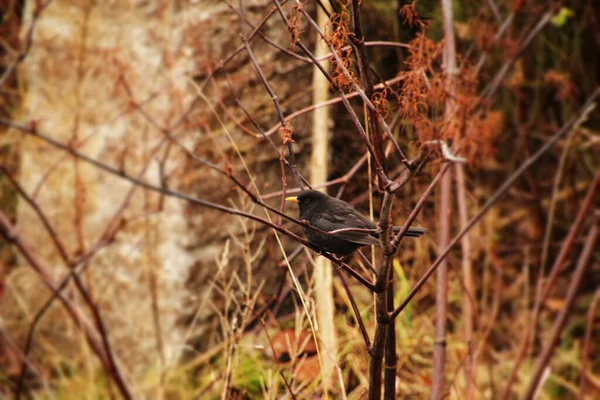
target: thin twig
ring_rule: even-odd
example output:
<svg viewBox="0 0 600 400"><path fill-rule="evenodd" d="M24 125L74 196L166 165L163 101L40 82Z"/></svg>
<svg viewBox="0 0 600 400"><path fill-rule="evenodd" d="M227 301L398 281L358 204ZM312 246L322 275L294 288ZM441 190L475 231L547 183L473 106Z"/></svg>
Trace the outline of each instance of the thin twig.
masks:
<svg viewBox="0 0 600 400"><path fill-rule="evenodd" d="M112 363L102 343L102 334L92 327L82 313L75 304L59 291L59 287L50 273L50 268L42 258L34 252L30 244L24 240L5 214L0 209L0 233L8 242L13 244L18 249L20 253L30 265L38 274L44 283L52 293L56 294L68 312L75 322L82 330L88 343L94 352L103 364L106 370L110 371L110 375L119 389L122 396L127 399L133 399L132 392L118 368L114 368Z"/></svg>
<svg viewBox="0 0 600 400"><path fill-rule="evenodd" d="M523 398L527 400L533 399L535 395L541 388L542 381L541 380L548 363L554 352L578 294L578 290L587 269L590 264L590 259L593 254L598 237L599 226L598 225L598 218L594 216L593 225L587 236L584 247L579 258L576 269L570 279L570 283L565 300L560 312L556 318L550 333L549 338L545 345L541 355L534 367L532 376L530 380Z"/></svg>
<svg viewBox="0 0 600 400"><path fill-rule="evenodd" d="M461 242L461 260L464 285L463 315L465 340L468 349L465 367L465 378L467 382L466 400L473 400L475 397L476 381L476 355L473 350L474 346L474 323L475 319L474 312L476 306L475 291L475 284L473 274L471 237L467 233ZM465 174L465 167L461 164L455 164L456 178L456 185L457 191L456 195L459 214L460 229L463 229L468 224L468 212Z"/></svg>
<svg viewBox="0 0 600 400"><path fill-rule="evenodd" d="M343 274L339 270L338 268L334 268L336 273L342 282L347 295L349 299L354 313L359 326L359 329L364 340L367 351L371 346L371 342L367 331L353 295Z"/></svg>
<svg viewBox="0 0 600 400"><path fill-rule="evenodd" d="M581 371L579 400L584 400L586 393L586 387L588 383L588 375L592 371L588 371L590 362L590 349L592 341L592 337L594 328L594 322L598 305L600 302L600 289L597 289L592 300L588 313L582 352L582 362Z"/></svg>
<svg viewBox="0 0 600 400"><path fill-rule="evenodd" d="M538 23L522 43L518 50L516 51L508 61L504 63L498 72L487 87L482 91L481 96L486 99L490 99L498 89L503 81L506 75L519 58L528 47L534 39L551 20L553 14L549 11L544 14L540 19Z"/></svg>
<svg viewBox="0 0 600 400"><path fill-rule="evenodd" d="M2 88L22 61L27 57L33 45L33 38L37 24L42 14L45 10L54 0L48 0L44 2L36 1L34 9L32 13L32 19L22 41L23 45L14 61L11 64L4 68L2 75L0 78L0 88Z"/></svg>
<svg viewBox="0 0 600 400"><path fill-rule="evenodd" d="M529 346L533 330L543 305L549 296L554 286L555 281L574 245L581 229L584 223L587 219L594 204L594 199L600 186L600 174L598 174L590 186L577 215L562 246L544 286L543 290L535 304L536 304L531 319L534 322L530 324L527 330L522 336L522 340L513 367L506 384L502 398L506 400L510 398L512 387L517 376L520 367Z"/></svg>
<svg viewBox="0 0 600 400"><path fill-rule="evenodd" d="M488 200L482 208L454 238L444 250L440 254L431 266L417 283L406 298L392 314L391 317L395 318L408 304L429 278L434 273L444 258L445 259L452 249L462 238L487 212L524 172L535 163L565 134L585 120L594 107L593 103L600 94L600 87L591 94L575 116L571 119L551 138L533 155L524 162L496 191ZM408 218L406 224L402 230L398 233L397 238L406 231L410 225Z"/></svg>
<svg viewBox="0 0 600 400"><path fill-rule="evenodd" d="M241 34L244 46L257 73L265 89L268 93L272 100L282 127L282 129L289 129L282 109L280 105L278 97L268 81L259 64L249 43L245 33L245 24L241 21L245 20L242 0L239 0L239 7ZM290 166L296 178L298 186L303 189L304 187L304 183L298 172L294 153L292 145L293 141L291 138L287 138L283 137L283 142L287 147Z"/></svg>

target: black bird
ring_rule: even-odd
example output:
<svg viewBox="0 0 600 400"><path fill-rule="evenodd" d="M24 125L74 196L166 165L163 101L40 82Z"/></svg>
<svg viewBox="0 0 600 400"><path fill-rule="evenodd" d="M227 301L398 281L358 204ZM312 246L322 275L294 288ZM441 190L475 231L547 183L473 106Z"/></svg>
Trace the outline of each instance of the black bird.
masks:
<svg viewBox="0 0 600 400"><path fill-rule="evenodd" d="M310 225L323 231L330 232L347 228L369 229L373 230L377 229L377 224L365 217L346 202L329 196L321 192L313 190L307 190L295 197L287 197L286 201L296 202L299 206L301 220L307 221ZM305 226L304 233L311 244L321 251L326 251L341 256L348 255L360 247L367 245L380 245L378 233L372 232L350 231L337 233L330 235L325 234ZM421 237L427 230L423 228L416 228L410 227L405 235L409 237ZM394 231L398 232L403 227L393 226Z"/></svg>

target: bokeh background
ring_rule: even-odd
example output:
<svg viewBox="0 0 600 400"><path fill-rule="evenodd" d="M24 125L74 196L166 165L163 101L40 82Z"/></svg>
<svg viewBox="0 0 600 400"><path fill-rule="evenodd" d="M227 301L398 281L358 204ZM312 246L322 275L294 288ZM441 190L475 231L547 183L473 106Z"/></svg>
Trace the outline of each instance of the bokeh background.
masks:
<svg viewBox="0 0 600 400"><path fill-rule="evenodd" d="M283 192L292 193L299 187L292 166L310 183L344 199L377 221L381 197L368 150L339 94L302 51L302 44L316 55L345 93L364 127L368 112L355 90L364 74L350 45L356 45L351 2L246 0L110 1L77 0L2 1L0 5L0 397L71 399L125 397L164 399L218 398L367 398L369 358L344 284L326 261L287 236L230 210L251 213L301 235L301 227L254 203L244 188L279 210ZM600 394L599 254L597 237L600 182L600 115L597 109L581 109L600 84L600 5L592 1L376 1L360 3L364 43L376 92L370 97L408 159L424 158L423 165L394 196L393 221L401 225L442 167L449 163L446 189L436 186L414 223L430 230L422 240L403 240L393 262L395 304L399 304L451 240L506 181L561 129L566 128L560 139L510 185L447 257L446 353L442 389L446 398L518 398L525 395L541 364L543 373L535 385L537 398L597 398ZM439 280L432 276L396 320L397 392L399 398L426 398L432 394ZM376 323L373 293L347 275L350 292L370 334ZM407 171L389 136L384 143L388 176L402 180ZM444 30L444 3L450 4L455 70L449 72L449 32ZM425 146L428 140L443 140L464 163L449 161L440 146ZM354 256L348 262L369 279L374 278L362 258ZM341 72L325 42L334 48L351 74ZM368 249L363 253L377 265L381 251ZM316 20L327 40L322 39L306 15ZM284 213L297 217L296 206L285 204ZM551 358L541 362L550 342Z"/></svg>

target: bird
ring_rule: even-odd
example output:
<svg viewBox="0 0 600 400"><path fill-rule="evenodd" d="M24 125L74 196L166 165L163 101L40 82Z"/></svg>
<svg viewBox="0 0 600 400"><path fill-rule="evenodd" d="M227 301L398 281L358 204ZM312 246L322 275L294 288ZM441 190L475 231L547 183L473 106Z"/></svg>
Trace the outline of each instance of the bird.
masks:
<svg viewBox="0 0 600 400"><path fill-rule="evenodd" d="M284 200L297 203L299 207L299 218L311 226L327 232L350 228L374 230L378 228L377 224L364 216L348 203L316 190L306 190L295 196L287 198ZM303 230L310 244L320 251L324 251L342 257L350 254L360 247L368 245L380 245L378 232L350 231L340 232L328 235L304 225ZM419 237L428 231L424 228L410 227L404 236ZM393 226L394 231L398 232L403 228L400 226Z"/></svg>

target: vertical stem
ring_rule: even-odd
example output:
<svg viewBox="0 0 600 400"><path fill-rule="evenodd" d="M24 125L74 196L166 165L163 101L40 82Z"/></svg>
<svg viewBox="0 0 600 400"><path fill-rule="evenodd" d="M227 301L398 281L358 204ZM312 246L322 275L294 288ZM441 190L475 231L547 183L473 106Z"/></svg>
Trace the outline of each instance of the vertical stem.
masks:
<svg viewBox="0 0 600 400"><path fill-rule="evenodd" d="M377 321L375 334L370 352L369 379L369 400L377 400L381 399L381 390L382 368L385 345L387 337L387 328L390 321L387 310L387 295L386 290L376 293L376 317ZM385 263L390 264L392 259L382 261L382 268ZM385 254L383 258L388 258Z"/></svg>
<svg viewBox="0 0 600 400"><path fill-rule="evenodd" d="M365 39L361 21L361 1L357 0L352 0L352 15L355 43L355 47L360 76L365 95L368 99L372 100L374 92L373 79L368 57L364 43ZM383 136L378 121L379 118L377 110L367 107L369 138L373 146L375 154L380 163L384 173L386 173L386 160L383 142ZM379 191L383 190L384 181L378 180Z"/></svg>
<svg viewBox="0 0 600 400"><path fill-rule="evenodd" d="M532 376L523 399L527 400L532 399L539 390L543 384L542 377L558 343L577 296L578 289L590 263L598 237L599 226L597 218L594 218L592 227L586 239L585 244L578 261L576 269L571 278L564 306L554 322L548 341L545 345L541 355L534 367Z"/></svg>
<svg viewBox="0 0 600 400"><path fill-rule="evenodd" d="M437 273L436 314L433 383L431 399L435 400L443 398L444 384L444 375L446 352L447 309L448 295L447 258L440 263ZM456 72L456 60L455 39L453 29L453 13L451 0L441 0L443 12L443 19L445 43L443 62L444 69L447 75L446 89L450 95L445 105L446 125L453 116L453 102L456 92L454 82L454 76ZM446 248L450 243L451 215L450 211L451 203L451 176L447 174L442 178L441 187L439 248Z"/></svg>
<svg viewBox="0 0 600 400"><path fill-rule="evenodd" d="M594 326L594 319L596 315L597 308L600 301L600 289L597 289L589 309L587 319L586 328L584 336L584 342L582 352L582 358L581 377L580 381L581 381L578 400L583 400L588 397L586 395L587 393L586 389L588 378L588 371L590 362L589 351L592 339L592 333Z"/></svg>
<svg viewBox="0 0 600 400"><path fill-rule="evenodd" d="M387 329L387 339L385 349L385 353L384 388L384 399L389 400L396 399L396 379L397 357L396 353L395 320L391 320L388 324ZM394 309L394 280L393 267L390 269L390 273L388 285L386 293L387 295L387 310L390 314Z"/></svg>
<svg viewBox="0 0 600 400"><path fill-rule="evenodd" d="M437 280L436 293L436 314L433 375L433 383L431 397L432 400L437 400L443 398L444 384L444 374L446 355L447 304L448 302L448 287L447 258L440 263L436 273ZM451 174L446 174L442 177L441 184L441 190L440 213L439 217L440 225L440 229L438 243L438 248L446 248L450 240L450 220L451 186Z"/></svg>
<svg viewBox="0 0 600 400"><path fill-rule="evenodd" d="M76 144L79 140L79 134L81 123L81 118L83 94L82 88L84 77L84 66L86 51L86 42L88 37L89 19L94 6L91 2L83 9L83 23L81 29L81 34L78 52L77 67L77 77L75 91L76 102L74 116L71 141ZM86 250L86 244L84 228L85 222L85 213L86 191L90 189L85 186L87 178L81 168L79 159L74 156L73 160L74 194L73 192L74 209L74 229L78 246L77 253L84 253Z"/></svg>
<svg viewBox="0 0 600 400"><path fill-rule="evenodd" d="M369 400L379 400L381 396L382 367L388 330L388 326L391 320L388 312L387 297L388 283L394 250L390 240L390 217L393 199L393 194L385 191L383 199L379 222L378 225L381 231L380 238L382 250L382 258L375 285L376 299L376 329L372 345L369 352L370 356L369 377Z"/></svg>
<svg viewBox="0 0 600 400"><path fill-rule="evenodd" d="M536 302L531 320L535 322L538 318L541 311L541 306L550 295L554 286L555 281L574 245L581 229L584 223L593 209L597 190L600 186L600 173L598 173L594 181L590 186L585 197L581 203L579 211L571 227L567 236L564 240L558 255L554 262L553 266L544 286L543 292L539 301ZM513 367L506 384L501 398L505 400L510 398L512 391L512 387L517 377L520 367L530 343L530 338L534 323L531 323L527 330L522 336L523 340L521 342Z"/></svg>
<svg viewBox="0 0 600 400"><path fill-rule="evenodd" d="M112 355L104 326L100 325L100 333L95 326L91 325L83 312L79 310L69 298L61 292L61 289L50 273L50 269L46 261L35 253L29 243L24 241L7 216L0 209L0 234L7 242L11 242L28 263L39 275L43 282L59 299L73 320L82 330L86 340L117 386L123 398L132 399L133 395ZM81 281L76 279L81 286L79 286L81 292L94 314L96 322L100 321L97 313L97 305L91 301ZM22 391L17 391L17 398Z"/></svg>
<svg viewBox="0 0 600 400"><path fill-rule="evenodd" d="M315 284L315 295L317 318L323 353L322 374L325 390L329 390L337 362L337 341L334 318L335 314L335 306L333 296L332 272L333 268L331 261L323 257L317 257L314 268ZM313 184L327 182L328 145L329 133L328 124L330 115L328 107L323 107L315 110L313 115L312 134L312 146L310 176L310 182ZM330 83L317 66L313 66L313 104L318 104L327 101L329 97ZM315 56L319 57L328 53L328 47L317 32L315 48ZM327 13L323 8L317 6L317 23L323 30L329 20ZM325 60L320 64L324 69L329 70L329 60ZM330 10L330 3L325 3L322 5ZM326 192L325 186L321 191Z"/></svg>
<svg viewBox="0 0 600 400"><path fill-rule="evenodd" d="M475 355L473 351L474 312L475 298L475 288L473 278L471 256L471 244L470 237L467 233L463 238L461 242L462 264L462 270L465 290L463 306L465 343L467 343L468 353L465 369L465 373L467 388L466 400L472 400L475 398L476 380L475 381L476 362ZM466 194L464 166L461 164L455 164L457 183L457 200L459 212L460 230L464 229L468 222L468 216Z"/></svg>

